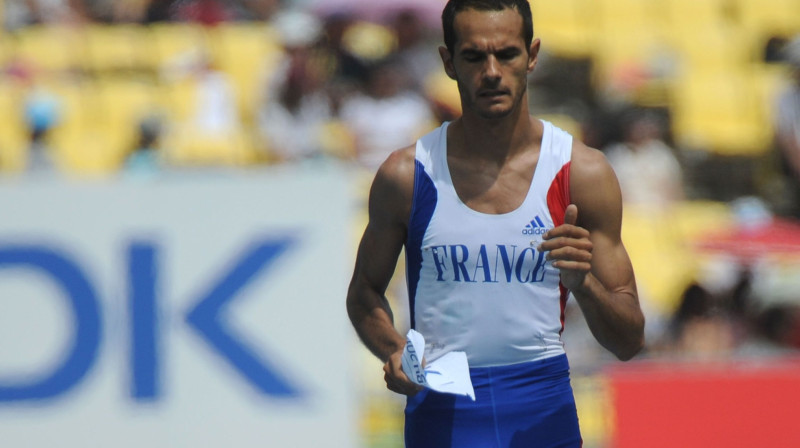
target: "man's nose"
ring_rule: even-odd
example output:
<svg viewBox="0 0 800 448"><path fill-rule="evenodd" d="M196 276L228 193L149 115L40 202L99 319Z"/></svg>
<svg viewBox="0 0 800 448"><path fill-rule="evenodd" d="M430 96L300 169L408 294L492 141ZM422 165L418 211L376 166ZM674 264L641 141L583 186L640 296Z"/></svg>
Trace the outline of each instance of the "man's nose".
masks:
<svg viewBox="0 0 800 448"><path fill-rule="evenodd" d="M496 57L492 55L489 55L486 60L484 71L484 77L488 80L498 80L501 76L500 67Z"/></svg>

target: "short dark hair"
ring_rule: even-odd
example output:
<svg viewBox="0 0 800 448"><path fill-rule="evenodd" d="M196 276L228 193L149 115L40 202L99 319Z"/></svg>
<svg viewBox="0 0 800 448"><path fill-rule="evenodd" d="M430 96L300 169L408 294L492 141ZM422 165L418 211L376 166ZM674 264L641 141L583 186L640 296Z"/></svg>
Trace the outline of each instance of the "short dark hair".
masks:
<svg viewBox="0 0 800 448"><path fill-rule="evenodd" d="M457 13L468 9L472 9L480 11L501 11L505 9L512 9L517 11L521 16L523 20L523 25L524 37L526 44L526 49L529 49L533 39L533 30L532 15L530 6L527 0L449 0L442 13L442 23L444 34L444 41L447 49L452 55L456 41L456 37L454 27L454 21Z"/></svg>

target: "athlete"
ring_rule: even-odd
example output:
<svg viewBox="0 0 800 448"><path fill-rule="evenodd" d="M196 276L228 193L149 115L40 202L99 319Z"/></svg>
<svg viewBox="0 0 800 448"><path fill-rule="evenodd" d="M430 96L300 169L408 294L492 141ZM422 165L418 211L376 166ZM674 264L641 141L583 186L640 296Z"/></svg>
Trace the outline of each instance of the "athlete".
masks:
<svg viewBox="0 0 800 448"><path fill-rule="evenodd" d="M406 447L578 447L582 444L561 334L568 291L576 298L597 341L623 361L631 358L642 348L644 323L631 264L620 237L622 207L619 184L604 156L547 122L529 116L526 77L535 68L541 41L534 39L530 8L526 0L449 0L442 15L445 44L439 51L447 75L458 83L463 116L436 129L409 147L393 152L379 169L370 191L369 221L362 238L347 298L348 314L361 340L381 360L388 389L407 396L405 432ZM476 400L420 388L403 373L400 361L406 340L394 327L392 311L384 295L403 245L405 249L411 326L426 338L425 359L429 362L450 351L466 351Z"/></svg>

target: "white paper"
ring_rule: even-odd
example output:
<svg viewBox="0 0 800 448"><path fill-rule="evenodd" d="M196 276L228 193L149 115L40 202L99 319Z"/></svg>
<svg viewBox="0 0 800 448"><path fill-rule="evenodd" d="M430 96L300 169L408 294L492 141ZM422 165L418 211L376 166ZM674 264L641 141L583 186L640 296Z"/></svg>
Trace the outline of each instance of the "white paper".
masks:
<svg viewBox="0 0 800 448"><path fill-rule="evenodd" d="M418 332L412 329L407 333L407 340L402 359L403 370L412 382L439 392L468 396L475 402L475 396L470 376L466 353L459 351L450 352L422 367L422 362L424 358L425 342L424 337Z"/></svg>

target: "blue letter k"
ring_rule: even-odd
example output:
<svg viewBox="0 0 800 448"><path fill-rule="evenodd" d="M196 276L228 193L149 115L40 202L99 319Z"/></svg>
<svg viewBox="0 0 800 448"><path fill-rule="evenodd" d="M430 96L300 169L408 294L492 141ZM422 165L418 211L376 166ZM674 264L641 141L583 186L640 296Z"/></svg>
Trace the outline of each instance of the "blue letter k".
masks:
<svg viewBox="0 0 800 448"><path fill-rule="evenodd" d="M238 263L218 281L214 285L187 314L186 320L214 350L236 369L244 378L263 394L285 397L295 397L301 395L301 391L293 385L266 360L257 356L246 344L235 336L225 324L222 314L226 305L236 297L237 293L259 274L276 260L295 243L291 238L278 238L261 242L240 257Z"/></svg>

